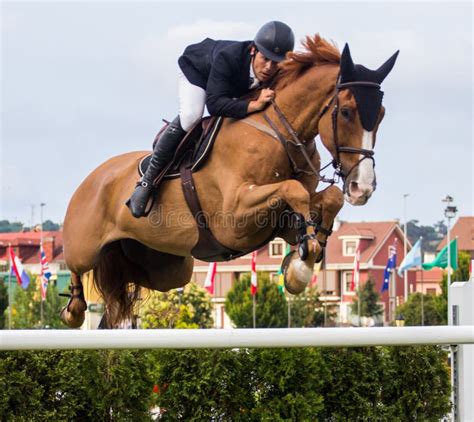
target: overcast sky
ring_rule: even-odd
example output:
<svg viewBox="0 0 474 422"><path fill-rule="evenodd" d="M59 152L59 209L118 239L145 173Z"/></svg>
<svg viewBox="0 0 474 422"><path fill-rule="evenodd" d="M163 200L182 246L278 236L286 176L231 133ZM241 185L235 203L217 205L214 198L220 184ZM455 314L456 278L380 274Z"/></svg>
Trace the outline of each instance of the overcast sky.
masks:
<svg viewBox="0 0 474 422"><path fill-rule="evenodd" d="M408 192L407 217L429 225L443 218L444 205L440 200L449 192L462 215L473 215L472 36L472 2L251 2L61 2L5 2L1 3L1 71L0 218L31 223L31 205L35 205L35 222L39 222L39 203L45 202L44 218L62 222L69 198L86 175L108 158L125 152L149 148L163 118L172 119L177 113L177 59L186 45L206 38L244 40L251 39L262 24L270 20L283 20L294 29L297 40L317 32L336 43L340 49L348 42L355 62L375 69L399 48L400 54L394 69L383 84L386 116L378 134L375 156L378 188L365 207L345 206L340 215L343 220L378 221L403 217L403 194Z"/></svg>

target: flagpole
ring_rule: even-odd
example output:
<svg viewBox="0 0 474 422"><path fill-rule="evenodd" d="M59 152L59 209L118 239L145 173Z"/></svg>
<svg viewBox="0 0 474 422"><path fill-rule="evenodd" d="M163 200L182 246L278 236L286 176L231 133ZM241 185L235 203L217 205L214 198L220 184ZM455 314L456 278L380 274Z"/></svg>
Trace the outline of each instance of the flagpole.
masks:
<svg viewBox="0 0 474 422"><path fill-rule="evenodd" d="M326 277L326 269L324 269L323 274L323 291L325 295L324 306L324 327L328 326L327 325L327 302Z"/></svg>
<svg viewBox="0 0 474 422"><path fill-rule="evenodd" d="M424 283L423 262L424 261L423 256L423 250L422 241L421 239L420 245L420 249L421 261L420 265L421 275L421 294L422 292L421 301L421 325L424 326L424 291L423 287ZM422 239L422 237L419 238Z"/></svg>
<svg viewBox="0 0 474 422"><path fill-rule="evenodd" d="M12 323L12 310L11 289L11 274L12 270L11 249L11 245L9 242L9 255L10 253L9 259L9 263L10 263L9 267L8 284L8 302L9 306L8 319L8 329L11 329Z"/></svg>
<svg viewBox="0 0 474 422"><path fill-rule="evenodd" d="M421 294L422 292L421 299L421 325L424 326L424 291L423 287L424 283L424 278L423 269L421 272Z"/></svg>
<svg viewBox="0 0 474 422"><path fill-rule="evenodd" d="M43 290L42 286L43 280L41 276L40 284L41 282L40 289L40 294L41 298L40 307L40 327L43 328L44 326L44 312L43 301L44 303L42 291ZM40 222L41 226L40 239L40 252L42 247L43 241L43 209L46 204L44 203L40 203ZM42 266L41 259L41 251L40 254L40 263Z"/></svg>
<svg viewBox="0 0 474 422"><path fill-rule="evenodd" d="M292 295L288 294L287 301L287 305L288 323L288 328L291 328L291 296Z"/></svg>
<svg viewBox="0 0 474 422"><path fill-rule="evenodd" d="M218 327L218 308L217 295L214 295L214 300L215 314L215 318L216 330Z"/></svg>
<svg viewBox="0 0 474 422"><path fill-rule="evenodd" d="M359 282L358 293L358 325L360 328L361 324L361 297L360 284Z"/></svg>
<svg viewBox="0 0 474 422"><path fill-rule="evenodd" d="M256 294L252 295L253 303L253 327L255 330L256 326Z"/></svg>
<svg viewBox="0 0 474 422"><path fill-rule="evenodd" d="M410 194L405 194L403 195L404 199L404 258L406 257L407 253L407 227L406 206L406 199L409 195ZM408 299L408 274L406 269L404 272L404 303L406 303Z"/></svg>

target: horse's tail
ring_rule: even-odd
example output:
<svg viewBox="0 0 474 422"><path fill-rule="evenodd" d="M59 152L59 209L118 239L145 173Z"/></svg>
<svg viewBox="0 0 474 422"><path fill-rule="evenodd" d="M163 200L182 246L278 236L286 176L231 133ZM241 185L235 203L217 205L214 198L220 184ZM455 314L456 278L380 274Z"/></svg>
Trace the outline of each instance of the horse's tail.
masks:
<svg viewBox="0 0 474 422"><path fill-rule="evenodd" d="M105 315L109 326L113 327L122 321L132 317L134 305L140 294L140 289L139 284L147 280L147 273L142 267L128 259L124 253L121 247L120 241L116 241L104 246L100 253L98 265L94 268L93 273L94 282L95 286L102 296L105 303Z"/></svg>

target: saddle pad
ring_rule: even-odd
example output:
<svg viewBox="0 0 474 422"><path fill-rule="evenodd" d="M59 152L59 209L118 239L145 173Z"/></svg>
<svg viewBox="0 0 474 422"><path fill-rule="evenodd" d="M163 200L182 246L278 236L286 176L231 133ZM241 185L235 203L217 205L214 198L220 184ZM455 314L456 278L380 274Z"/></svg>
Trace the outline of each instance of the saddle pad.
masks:
<svg viewBox="0 0 474 422"><path fill-rule="evenodd" d="M172 179L180 176L179 167L182 159L188 151L192 149L191 171L196 171L204 164L209 156L219 130L223 121L223 117L219 117L215 119L209 118L202 119L201 124L196 125L189 134L189 136L195 139L188 140L188 147L181 151L180 152L179 156L175 156L171 165L164 176L167 179ZM151 154L149 154L140 161L138 167L138 171L141 178L149 165Z"/></svg>

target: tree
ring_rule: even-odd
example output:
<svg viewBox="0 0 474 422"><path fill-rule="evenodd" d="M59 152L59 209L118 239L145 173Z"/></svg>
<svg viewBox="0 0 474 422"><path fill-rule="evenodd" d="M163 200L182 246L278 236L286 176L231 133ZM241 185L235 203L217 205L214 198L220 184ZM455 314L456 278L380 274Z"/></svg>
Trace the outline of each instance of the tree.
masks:
<svg viewBox="0 0 474 422"><path fill-rule="evenodd" d="M360 315L364 317L376 317L383 314L383 308L378 302L380 301L380 297L379 293L375 290L375 282L371 274L369 274L368 280L361 286L357 289L355 298L351 306L352 313L358 315L358 304L360 300Z"/></svg>
<svg viewBox="0 0 474 422"><path fill-rule="evenodd" d="M60 225L51 221L52 220L47 220L43 222L43 230L46 231L57 231L60 229Z"/></svg>
<svg viewBox="0 0 474 422"><path fill-rule="evenodd" d="M155 377L149 351L111 350L87 350L83 351L36 351L0 352L0 383L2 390L0 397L0 421L13 420L24 421L35 420L119 421L144 420L149 419L149 411L153 403L153 381Z"/></svg>
<svg viewBox="0 0 474 422"><path fill-rule="evenodd" d="M382 398L385 409L385 414L390 416L387 420L408 420L440 421L450 410L450 371L447 358L447 353L438 346L411 346L409 347L389 347L383 348L386 357L382 375Z"/></svg>
<svg viewBox="0 0 474 422"><path fill-rule="evenodd" d="M142 328L209 328L213 326L212 316L212 305L209 296L206 291L198 286L194 283L189 283L181 293L176 289L163 293L150 290L150 294L141 307L139 312L141 320Z"/></svg>
<svg viewBox="0 0 474 422"><path fill-rule="evenodd" d="M270 280L268 273L258 272L258 288L256 296L256 326L259 328L268 328L287 327L288 323L286 298L280 292L276 284ZM226 312L236 327L243 328L253 328L253 301L250 289L250 274L245 272L233 285L226 298L225 307Z"/></svg>
<svg viewBox="0 0 474 422"><path fill-rule="evenodd" d="M8 301L8 287L6 284L4 279L0 279L0 329L6 328L5 327L6 323L5 312L8 307L9 302Z"/></svg>
<svg viewBox="0 0 474 422"><path fill-rule="evenodd" d="M469 253L465 251L459 251L458 256L458 268L453 271L451 278L451 282L458 281L469 281L469 271L471 258ZM440 325L446 325L448 321L447 318L448 307L447 300L447 271L443 272L443 277L441 283L442 294L436 297L435 301L438 311L443 317L443 323Z"/></svg>
<svg viewBox="0 0 474 422"><path fill-rule="evenodd" d="M20 222L13 222L11 223L7 220L1 220L0 223L0 233L13 232L21 232L23 228L23 224Z"/></svg>
<svg viewBox="0 0 474 422"><path fill-rule="evenodd" d="M319 327L324 326L324 308L322 303L319 299L319 294L316 288L308 287L302 294L292 297L291 302L291 319L293 327ZM330 313L328 316L329 319L334 317L334 313Z"/></svg>
<svg viewBox="0 0 474 422"><path fill-rule="evenodd" d="M320 415L325 406L324 385L328 379L331 369L323 360L321 349L311 348L293 348L289 349L251 349L247 351L249 365L247 369L247 376L252 382L251 388L256 399L249 413L252 417L245 420L268 421L274 420L283 421L325 420Z"/></svg>
<svg viewBox="0 0 474 422"><path fill-rule="evenodd" d="M246 350L232 350L226 349L220 350L196 349L194 350L160 350L157 354L157 364L160 369L160 374L157 380L158 389L157 405L165 411L160 420L168 421L207 420L245 420L255 400L255 392L252 378L249 373L249 357Z"/></svg>
<svg viewBox="0 0 474 422"><path fill-rule="evenodd" d="M18 287L16 288L14 300L12 304L12 329L41 328L41 327L54 328L66 328L59 317L61 309L66 305L68 299L59 296L57 288L54 283L49 283L46 296L46 300L42 302L40 289L37 282L38 278L29 274L30 278L30 285L25 289ZM41 322L41 306L43 306L43 319Z"/></svg>
<svg viewBox="0 0 474 422"><path fill-rule="evenodd" d="M444 236L446 227L442 222L438 222L433 226L427 226L419 225L419 220L411 220L407 222L407 236L412 244L415 243L420 236L423 237L422 244L422 250L429 252L435 252L437 246Z"/></svg>
<svg viewBox="0 0 474 422"><path fill-rule="evenodd" d="M397 314L403 315L406 326L433 325L446 325L446 311L445 313L440 305L438 297L430 294L426 295L419 293L414 293L409 296L407 302L397 308Z"/></svg>

